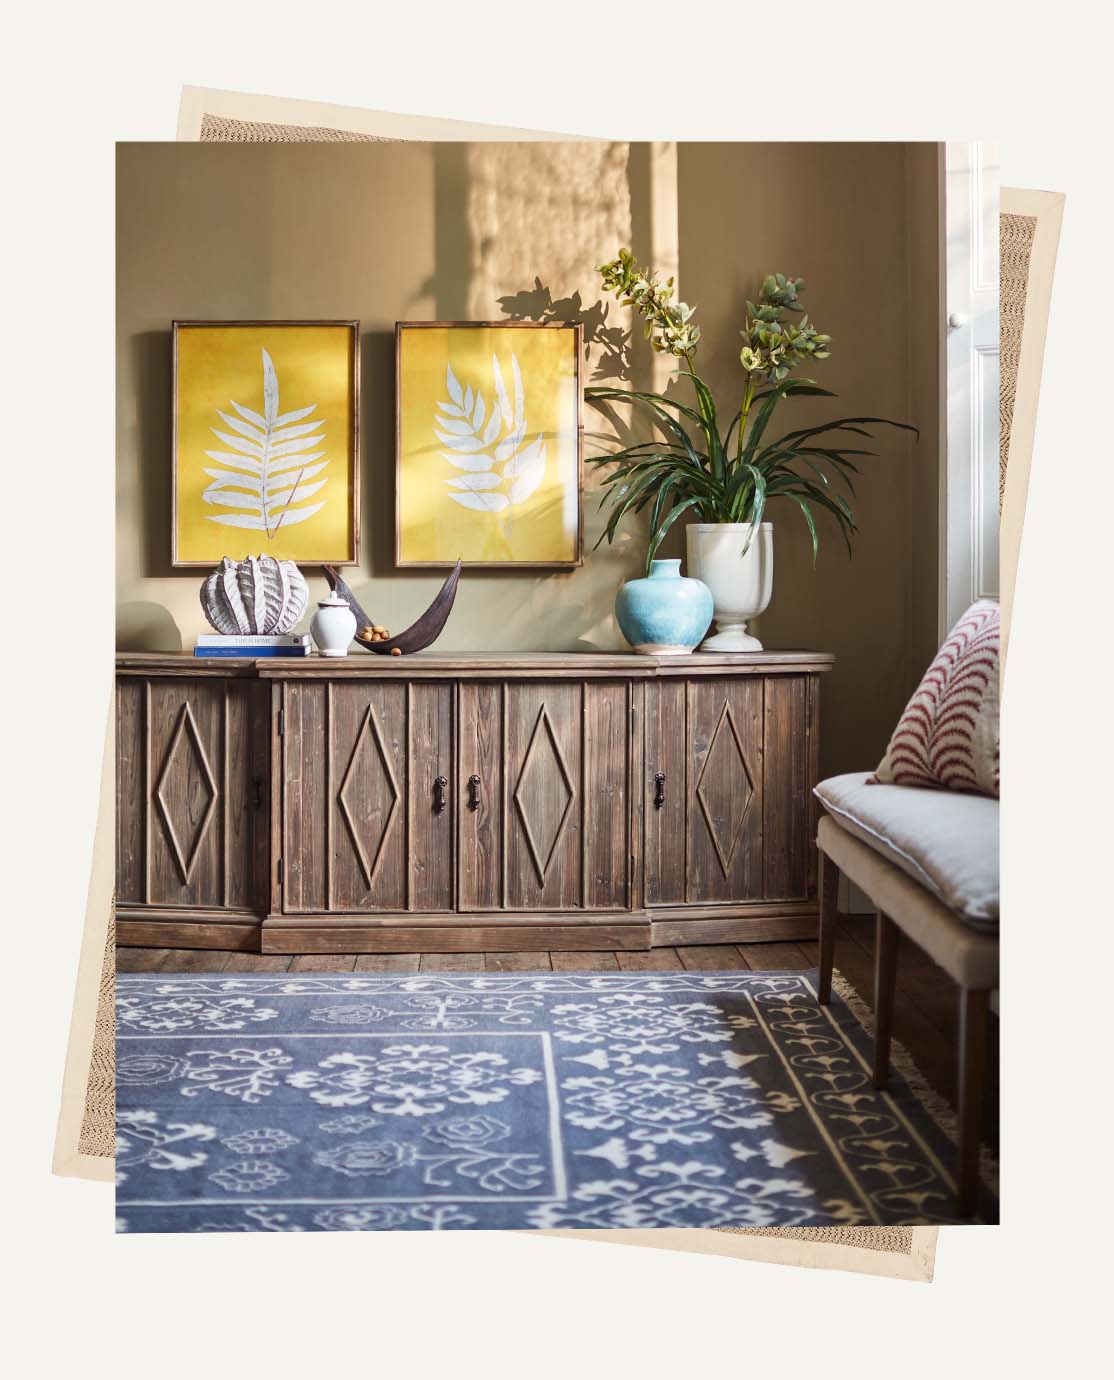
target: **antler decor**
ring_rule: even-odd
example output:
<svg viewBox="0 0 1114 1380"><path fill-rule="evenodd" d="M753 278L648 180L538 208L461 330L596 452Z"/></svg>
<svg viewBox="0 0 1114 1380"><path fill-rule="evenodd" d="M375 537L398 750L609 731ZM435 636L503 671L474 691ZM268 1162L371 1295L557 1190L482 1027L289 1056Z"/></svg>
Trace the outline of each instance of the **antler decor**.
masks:
<svg viewBox="0 0 1114 1380"><path fill-rule="evenodd" d="M462 565L459 560L427 610L408 628L396 636L374 641L364 630L373 626L373 621L334 567L326 564L323 569L331 589L347 602L357 619L358 627L356 641L369 650L381 655L414 653L431 645L441 633L453 606L461 574Z"/></svg>

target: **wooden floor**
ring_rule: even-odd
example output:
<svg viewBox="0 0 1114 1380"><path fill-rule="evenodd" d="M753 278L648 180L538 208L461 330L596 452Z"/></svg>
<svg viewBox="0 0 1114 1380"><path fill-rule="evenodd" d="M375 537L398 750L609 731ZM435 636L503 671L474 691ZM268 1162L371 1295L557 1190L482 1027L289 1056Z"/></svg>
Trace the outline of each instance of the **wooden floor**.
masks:
<svg viewBox="0 0 1114 1380"><path fill-rule="evenodd" d="M676 947L624 952L565 952L458 954L353 954L267 955L215 951L117 947L118 972L279 972L550 971L569 972L636 971L799 970L817 966L817 947L814 942ZM894 1038L904 1044L931 1085L954 1106L957 1077L956 1062L957 988L921 951L902 937L899 956ZM873 918L868 916L841 916L835 966L868 1004L873 1002ZM993 1019L984 1133L992 1148L998 1144L998 1022Z"/></svg>

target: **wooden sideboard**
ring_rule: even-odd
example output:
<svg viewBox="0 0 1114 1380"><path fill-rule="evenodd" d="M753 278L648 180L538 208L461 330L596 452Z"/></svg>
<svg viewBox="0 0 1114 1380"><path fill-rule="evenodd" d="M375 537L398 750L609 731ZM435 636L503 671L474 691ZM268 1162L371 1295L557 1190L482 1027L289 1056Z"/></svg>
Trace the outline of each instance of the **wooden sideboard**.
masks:
<svg viewBox="0 0 1114 1380"><path fill-rule="evenodd" d="M239 660L125 653L117 657L117 934L121 944L295 952L377 952L610 949L805 937L816 932L815 808L811 791L818 774L820 676L834 663L827 654L790 652L674 658L613 654L494 654Z"/></svg>

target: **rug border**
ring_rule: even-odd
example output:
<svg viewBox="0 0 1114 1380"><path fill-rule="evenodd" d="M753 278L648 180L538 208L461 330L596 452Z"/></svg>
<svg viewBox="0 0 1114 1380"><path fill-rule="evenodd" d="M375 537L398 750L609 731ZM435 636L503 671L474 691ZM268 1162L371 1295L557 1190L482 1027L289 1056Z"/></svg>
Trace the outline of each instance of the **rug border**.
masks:
<svg viewBox="0 0 1114 1380"><path fill-rule="evenodd" d="M1003 187L1000 192L1000 214L1033 217L1037 222L1030 253L1023 322L1000 521L999 550L1000 601L1002 616L1001 664L1005 667L1010 627L1033 454L1043 364L1057 256L1066 196L1058 192Z"/></svg>
<svg viewBox="0 0 1114 1380"><path fill-rule="evenodd" d="M447 118L399 113L284 97L182 85L175 141L200 142L204 115L209 115L247 122L325 128L403 141L478 141L605 142L601 137L547 132Z"/></svg>
<svg viewBox="0 0 1114 1380"><path fill-rule="evenodd" d="M939 1226L912 1226L913 1238L910 1253L892 1252L840 1243L810 1242L773 1236L734 1236L730 1231L676 1228L638 1229L553 1229L519 1233L528 1237L564 1238L578 1241L669 1250L675 1252L725 1256L744 1260L820 1269L836 1269L922 1283L932 1282Z"/></svg>
<svg viewBox="0 0 1114 1380"><path fill-rule="evenodd" d="M75 988L51 1171L56 1175L112 1182L115 1174L115 1158L85 1154L79 1150L93 1051L98 999L113 900L115 861L114 833L115 825L114 778L115 737L111 690L108 698L98 806L86 908Z"/></svg>

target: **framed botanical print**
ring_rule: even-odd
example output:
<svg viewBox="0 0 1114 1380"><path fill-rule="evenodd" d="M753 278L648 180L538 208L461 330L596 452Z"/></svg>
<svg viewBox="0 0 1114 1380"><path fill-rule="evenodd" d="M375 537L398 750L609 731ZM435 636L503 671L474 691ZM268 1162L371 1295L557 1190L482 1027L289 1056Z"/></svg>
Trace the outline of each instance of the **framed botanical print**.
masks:
<svg viewBox="0 0 1114 1380"><path fill-rule="evenodd" d="M273 321L205 322L179 321L173 323L173 503L172 564L178 567L215 565L221 558L265 554L306 564L350 564L358 561L359 329L355 321Z"/></svg>
<svg viewBox="0 0 1114 1380"><path fill-rule="evenodd" d="M577 567L582 561L581 456L581 383L582 329L579 325L508 322L400 322L396 328L396 563L400 566L452 566L459 558L466 567Z"/></svg>

